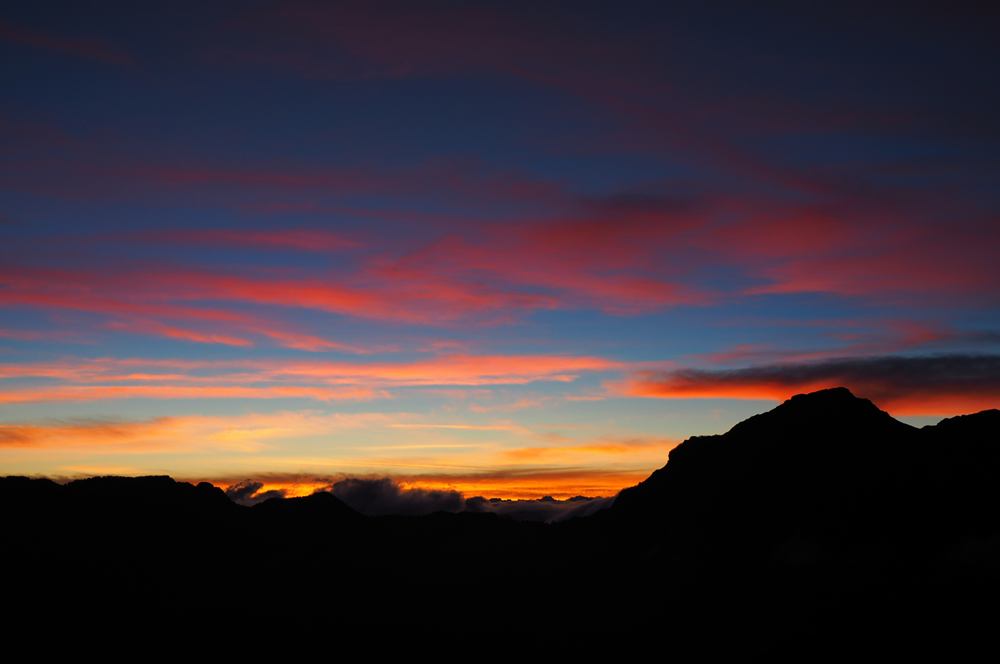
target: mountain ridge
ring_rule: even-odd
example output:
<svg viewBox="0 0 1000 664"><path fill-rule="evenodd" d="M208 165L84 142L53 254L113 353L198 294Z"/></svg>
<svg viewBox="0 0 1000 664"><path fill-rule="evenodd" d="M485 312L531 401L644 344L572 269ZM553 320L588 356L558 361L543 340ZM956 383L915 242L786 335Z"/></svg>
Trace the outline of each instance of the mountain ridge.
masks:
<svg viewBox="0 0 1000 664"><path fill-rule="evenodd" d="M267 612L267 634L320 640L333 633L350 644L385 644L389 633L401 644L450 645L457 652L490 646L515 652L537 645L543 634L558 634L558 653L590 654L596 648L618 653L623 646L654 647L668 640L674 652L736 643L745 652L797 651L803 646L853 650L873 638L924 644L928 636L991 640L997 612L982 611L1000 588L1000 411L989 410L918 429L897 421L866 400L837 389L797 396L718 435L691 437L669 453L668 462L638 485L622 491L612 509L554 524L500 519L494 514L439 512L429 516L361 516L330 493L240 506L211 484L192 485L165 477L88 479L68 484L14 477L0 479L0 531L6 538L0 561L16 573L10 595L27 616L45 614L52 598L72 594L105 610L77 612L70 626L83 636L110 621L157 639L188 633L192 624L255 643L264 636L256 619L228 599L252 595L253 605L281 608ZM498 597L525 607L570 607L574 610L544 612L538 623L497 632L506 621L474 609L492 610ZM595 597L612 609L598 613L574 609L594 605ZM400 598L419 598L419 609L399 610ZM226 605L190 601L197 597L226 598Z"/></svg>
<svg viewBox="0 0 1000 664"><path fill-rule="evenodd" d="M962 504L976 499L990 503L976 508L982 526L1000 526L993 514L1000 511L1000 498L989 479L1000 473L1000 411L984 411L919 429L898 421L866 399L859 399L842 387L792 397L772 410L746 419L723 434L690 438L671 451L666 464L637 486L622 490L611 509L619 518L652 521L686 539L699 541L708 549L768 555L768 550L804 533L848 549L862 548L879 538L913 540L906 524L930 524L930 512L962 513Z"/></svg>

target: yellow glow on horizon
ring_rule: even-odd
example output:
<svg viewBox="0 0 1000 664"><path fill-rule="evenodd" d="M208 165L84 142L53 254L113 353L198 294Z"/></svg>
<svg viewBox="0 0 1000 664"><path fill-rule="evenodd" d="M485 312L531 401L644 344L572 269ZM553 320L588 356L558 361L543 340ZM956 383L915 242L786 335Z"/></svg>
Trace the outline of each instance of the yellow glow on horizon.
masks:
<svg viewBox="0 0 1000 664"><path fill-rule="evenodd" d="M431 491L458 491L467 498L478 496L511 500L531 500L549 496L561 501L579 495L591 497L608 497L616 495L620 490L637 484L651 475L652 469L614 472L569 472L551 471L525 475L439 476L403 477L393 478L403 490L421 489ZM258 490L258 494L273 490L284 491L287 498L307 496L320 489L325 489L346 476L339 476L334 478L297 478L261 480L263 486ZM187 479L193 483L205 481L223 489L239 483L230 479Z"/></svg>

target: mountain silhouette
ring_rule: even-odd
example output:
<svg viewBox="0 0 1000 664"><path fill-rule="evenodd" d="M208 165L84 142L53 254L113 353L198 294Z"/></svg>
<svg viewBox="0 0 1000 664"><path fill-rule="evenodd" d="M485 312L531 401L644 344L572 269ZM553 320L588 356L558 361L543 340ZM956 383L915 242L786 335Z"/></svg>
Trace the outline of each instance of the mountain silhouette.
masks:
<svg viewBox="0 0 1000 664"><path fill-rule="evenodd" d="M560 523L518 522L487 513L438 513L428 516L362 516L330 493L239 506L213 485L176 482L168 477L94 478L66 483L11 477L0 479L0 527L4 569L15 570L8 602L21 608L19 616L43 615L71 587L77 605L64 626L81 639L109 622L155 642L166 634L230 642L330 638L359 647L395 647L400 654L427 648L452 652L537 653L555 655L635 654L669 643L672 654L738 645L745 652L852 650L870 641L926 643L928 638L975 643L992 639L1000 560L1000 410L955 417L921 429L899 422L870 402L838 388L793 397L770 411L750 418L721 435L691 437L670 452L667 464L638 485L622 491L611 508Z"/></svg>
<svg viewBox="0 0 1000 664"><path fill-rule="evenodd" d="M807 552L859 555L877 548L915 556L957 545L960 538L982 532L1000 532L1000 499L996 479L1000 474L1000 410L945 420L937 425L919 429L897 421L865 399L855 397L843 387L793 397L772 410L739 423L723 435L691 437L669 453L669 462L639 485L622 491L611 509L618 518L658 525L648 531L653 535L669 535L677 544L709 557L780 559L782 545L799 548L798 559L803 562Z"/></svg>

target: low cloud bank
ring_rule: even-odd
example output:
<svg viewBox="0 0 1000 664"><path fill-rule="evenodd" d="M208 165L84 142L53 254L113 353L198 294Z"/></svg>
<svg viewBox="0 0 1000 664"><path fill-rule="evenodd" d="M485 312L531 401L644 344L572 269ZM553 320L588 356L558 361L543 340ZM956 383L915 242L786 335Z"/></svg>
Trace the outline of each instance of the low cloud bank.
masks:
<svg viewBox="0 0 1000 664"><path fill-rule="evenodd" d="M260 493L258 493L265 484L248 479L227 488L225 492L230 499L239 504L247 506L251 506L270 498L284 498L286 494L284 490L271 490Z"/></svg>
<svg viewBox="0 0 1000 664"><path fill-rule="evenodd" d="M395 515L404 515L419 516L439 511L455 512L462 511L464 507L464 497L460 492L443 490L405 489L389 478L374 479L346 478L335 483L325 489L357 511L368 516Z"/></svg>
<svg viewBox="0 0 1000 664"><path fill-rule="evenodd" d="M462 492L451 490L431 490L419 488L406 489L389 477L376 479L358 478L345 478L316 490L330 492L353 509L367 516L399 515L422 516L441 511L455 512L494 513L504 518L551 522L586 516L611 505L615 498L577 496L568 500L557 500L549 496L536 500L504 500L479 496L466 498ZM226 495L241 505L251 506L273 497L285 498L285 490L260 491L264 483L248 479L226 489Z"/></svg>

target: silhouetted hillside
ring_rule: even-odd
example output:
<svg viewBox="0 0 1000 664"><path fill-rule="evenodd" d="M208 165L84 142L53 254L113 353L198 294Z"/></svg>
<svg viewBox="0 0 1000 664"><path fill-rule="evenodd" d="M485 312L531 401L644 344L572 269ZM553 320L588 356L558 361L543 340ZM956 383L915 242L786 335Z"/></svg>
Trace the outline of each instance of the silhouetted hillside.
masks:
<svg viewBox="0 0 1000 664"><path fill-rule="evenodd" d="M993 596L1000 586L1000 410L953 418L919 429L904 424L842 388L798 396L719 435L690 438L672 451L667 464L638 486L622 491L612 509L560 523L518 522L489 513L438 513L428 516L362 516L329 492L296 499L269 499L250 507L236 504L210 484L194 486L165 477L88 479L65 484L14 477L0 479L4 569L18 570L10 589L27 616L46 611L53 598L73 596L78 607L71 629L94 630L108 621L157 639L168 633L251 644L261 639L318 639L334 630L338 643L474 652L488 642L493 652L575 655L615 654L668 642L675 654L692 647L773 651L818 647L850 649L870 639L981 640L993 633Z"/></svg>
<svg viewBox="0 0 1000 664"><path fill-rule="evenodd" d="M996 480L1000 473L1000 410L945 420L940 425L918 429L895 420L867 400L856 398L847 389L839 388L794 397L773 410L741 422L723 435L690 438L670 452L668 464L637 486L621 492L612 508L614 516L641 524L658 524L649 534L665 546L676 546L696 555L735 563L742 559L777 562L785 558L800 564L840 555L945 555L965 538L1000 532L1000 493Z"/></svg>

